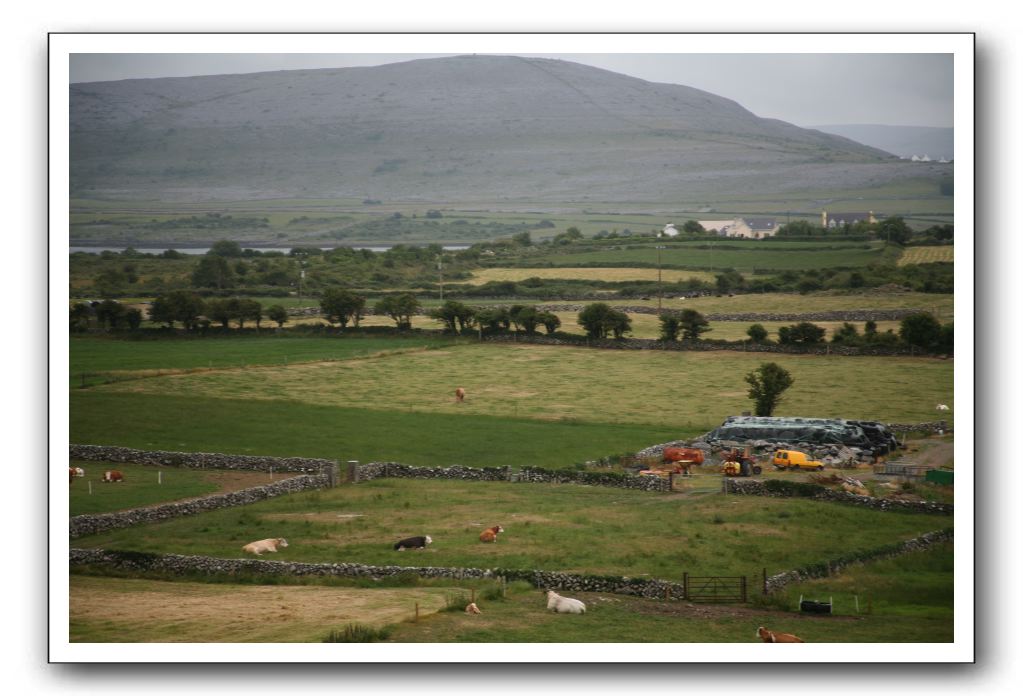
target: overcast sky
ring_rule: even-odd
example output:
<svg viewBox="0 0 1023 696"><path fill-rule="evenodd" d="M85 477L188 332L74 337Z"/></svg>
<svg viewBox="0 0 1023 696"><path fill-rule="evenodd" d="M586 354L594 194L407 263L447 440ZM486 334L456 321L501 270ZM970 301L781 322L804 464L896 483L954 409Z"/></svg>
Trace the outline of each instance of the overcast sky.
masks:
<svg viewBox="0 0 1023 696"><path fill-rule="evenodd" d="M523 54L518 55L557 58L587 64L655 82L679 84L702 89L734 100L759 116L779 119L801 126L841 124L872 124L953 127L953 58L951 54L620 54ZM70 82L82 82L161 77L243 73L267 71L377 65L450 54L110 54L72 54L70 64Z"/></svg>

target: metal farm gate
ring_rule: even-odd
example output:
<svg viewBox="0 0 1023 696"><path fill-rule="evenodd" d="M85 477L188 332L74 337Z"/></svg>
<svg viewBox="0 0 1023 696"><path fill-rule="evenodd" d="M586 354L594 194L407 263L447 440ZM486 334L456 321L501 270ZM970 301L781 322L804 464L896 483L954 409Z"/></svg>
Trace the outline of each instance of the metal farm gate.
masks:
<svg viewBox="0 0 1023 696"><path fill-rule="evenodd" d="M745 576L692 576L688 573L683 573L683 580L685 599L692 602L723 603L738 602L747 603L747 580Z"/></svg>

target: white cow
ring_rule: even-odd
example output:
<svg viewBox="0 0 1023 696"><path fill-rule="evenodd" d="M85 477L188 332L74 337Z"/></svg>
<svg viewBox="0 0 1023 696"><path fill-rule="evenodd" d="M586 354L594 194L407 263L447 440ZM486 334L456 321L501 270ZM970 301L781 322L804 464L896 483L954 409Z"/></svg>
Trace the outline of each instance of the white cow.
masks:
<svg viewBox="0 0 1023 696"><path fill-rule="evenodd" d="M279 548L283 548L288 546L287 540L283 538L270 538L253 542L241 547L244 552L252 553L258 556L267 551L276 553Z"/></svg>
<svg viewBox="0 0 1023 696"><path fill-rule="evenodd" d="M552 610L557 613L567 613L580 614L585 613L586 609L585 604L579 600L558 595L552 590L547 590L546 595L548 600L547 609Z"/></svg>
<svg viewBox="0 0 1023 696"><path fill-rule="evenodd" d="M947 411L949 410L949 406L945 404L937 404L936 409L936 410L943 411Z"/></svg>

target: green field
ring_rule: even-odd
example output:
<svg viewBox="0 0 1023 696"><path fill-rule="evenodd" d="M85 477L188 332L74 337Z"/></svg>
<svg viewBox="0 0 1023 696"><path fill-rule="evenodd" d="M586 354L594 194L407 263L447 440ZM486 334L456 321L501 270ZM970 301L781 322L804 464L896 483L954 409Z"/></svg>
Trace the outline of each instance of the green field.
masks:
<svg viewBox="0 0 1023 696"><path fill-rule="evenodd" d="M892 559L849 568L838 576L788 586L778 597L771 597L767 608L760 608L755 597L753 606L723 606L670 603L591 593L572 593L587 603L587 614L575 618L546 612L542 597L527 587L516 587L506 598L479 602L483 615L470 617L458 612L440 612L417 624L396 623L389 642L596 642L649 643L654 635L658 642L756 642L755 627L764 625L778 631L794 633L809 643L905 642L948 642L953 640L952 575L953 548L950 544ZM792 613L800 594L813 599L834 597L835 617ZM855 612L855 599L860 601L860 613Z"/></svg>
<svg viewBox="0 0 1023 696"><path fill-rule="evenodd" d="M264 337L187 337L132 341L91 337L71 337L70 368L71 386L81 386L83 374L87 375L86 385L112 377L124 377L133 374L140 376L174 371L267 365L287 365L311 361L342 360L393 351L415 351L452 344L452 339L438 337L382 338L361 335L348 338L274 336Z"/></svg>
<svg viewBox="0 0 1023 696"><path fill-rule="evenodd" d="M141 466L136 464L72 461L70 466L83 468L87 476L76 478L69 486L70 515L106 513L111 511L145 506L208 494L217 490L218 486L207 479L206 473L196 470L173 467ZM103 472L110 469L115 469L124 473L124 480L116 483L105 483L101 481Z"/></svg>
<svg viewBox="0 0 1023 696"><path fill-rule="evenodd" d="M918 422L932 419L934 404L951 402L953 362L931 358L770 355L729 351L697 352L619 351L532 345L465 344L441 349L381 355L342 361L227 369L170 375L96 386L89 390L97 394L176 394L199 398L262 401L270 413L301 404L408 414L444 414L450 417L487 416L561 422L642 424L659 428L710 428L750 407L744 375L769 359L790 370L796 382L786 393L777 415L850 418L896 422ZM459 385L467 391L466 403L455 403L451 393Z"/></svg>
<svg viewBox="0 0 1023 696"><path fill-rule="evenodd" d="M101 393L87 389L72 391L70 403L70 438L73 443L115 445L146 449L308 457L366 461L388 460L423 466L506 466L536 465L547 467L564 467L590 459L637 450L649 445L699 434L691 429L617 423L551 422L517 418L422 413L332 407L293 402L246 399L218 399L186 394Z"/></svg>
<svg viewBox="0 0 1023 696"><path fill-rule="evenodd" d="M952 525L950 517L880 511L804 500L712 495L689 496L584 486L393 479L383 479L327 490L294 494L253 504L75 539L73 546L243 558L243 544L266 537L286 537L290 545L272 558L300 562L356 562L368 564L514 568L678 579L683 571L713 575L759 575L764 567L773 573L853 552L872 549ZM398 553L391 548L396 539L428 533L435 542L425 551ZM482 544L477 538L483 528L499 523L506 529L496 544ZM799 544L793 544L791 534L799 534Z"/></svg>

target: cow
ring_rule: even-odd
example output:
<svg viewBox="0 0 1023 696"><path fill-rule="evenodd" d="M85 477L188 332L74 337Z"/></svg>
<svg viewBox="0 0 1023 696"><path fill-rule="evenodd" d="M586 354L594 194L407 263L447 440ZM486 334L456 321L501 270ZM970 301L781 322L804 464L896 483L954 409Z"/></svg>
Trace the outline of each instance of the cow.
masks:
<svg viewBox="0 0 1023 696"><path fill-rule="evenodd" d="M803 643L806 642L792 634L771 631L761 626L762 627L758 627L756 635L765 643Z"/></svg>
<svg viewBox="0 0 1023 696"><path fill-rule="evenodd" d="M288 547L288 543L286 539L282 538L269 538L249 543L242 547L243 552L251 553L258 556L265 552L278 552L278 549Z"/></svg>
<svg viewBox="0 0 1023 696"><path fill-rule="evenodd" d="M110 471L105 471L101 480L104 482L122 482L124 478L123 474L117 470L108 470Z"/></svg>
<svg viewBox="0 0 1023 696"><path fill-rule="evenodd" d="M487 529L482 532L479 537L481 542L496 543L497 535L505 530L499 525Z"/></svg>
<svg viewBox="0 0 1023 696"><path fill-rule="evenodd" d="M552 590L546 591L547 601L547 609L559 613L583 614L586 610L585 604L579 600L558 595Z"/></svg>
<svg viewBox="0 0 1023 696"><path fill-rule="evenodd" d="M403 551L407 549L424 549L427 545L432 543L432 537L428 536L419 536L407 538L399 541L394 544L393 548L399 551Z"/></svg>
<svg viewBox="0 0 1023 696"><path fill-rule="evenodd" d="M455 399L456 403L460 403L464 402L465 397L466 393L464 388L458 387L455 391Z"/></svg>
<svg viewBox="0 0 1023 696"><path fill-rule="evenodd" d="M471 603L465 607L465 614L473 614L478 615L482 613L475 603Z"/></svg>
<svg viewBox="0 0 1023 696"><path fill-rule="evenodd" d="M949 410L949 406L945 404L937 404L936 409L936 410L943 411L947 411Z"/></svg>

